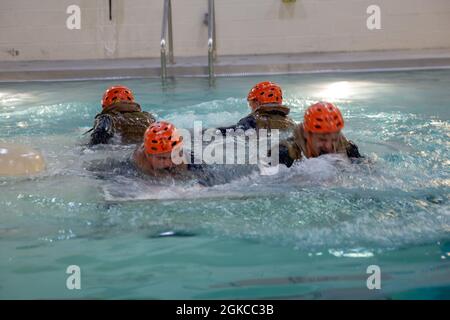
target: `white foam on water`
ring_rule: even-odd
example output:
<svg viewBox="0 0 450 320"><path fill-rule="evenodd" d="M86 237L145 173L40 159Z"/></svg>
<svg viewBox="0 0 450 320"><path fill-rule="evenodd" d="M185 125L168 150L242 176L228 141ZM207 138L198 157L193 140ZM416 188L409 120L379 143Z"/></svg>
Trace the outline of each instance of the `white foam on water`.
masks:
<svg viewBox="0 0 450 320"><path fill-rule="evenodd" d="M238 171L235 179L228 183L207 187L197 184L193 181L184 182L180 181L165 186L151 183L142 179L136 179L132 180L126 178L118 179L105 183L103 190L107 201L153 200L196 199L205 199L210 198L223 199L255 195L266 196L272 194L283 193L284 190L277 188L277 184L285 182L306 186L324 186L338 182L339 172L339 166L348 166L349 164L345 159L337 155L327 155L314 159L308 159L299 163L290 169L282 165L279 167L279 171L277 175L263 175L258 171L256 166L253 172L244 176ZM215 168L219 167L220 172L220 165L213 167ZM224 166L223 171L227 170Z"/></svg>
<svg viewBox="0 0 450 320"><path fill-rule="evenodd" d="M180 128L189 129L193 127L194 121L201 121L204 129L211 127L218 127L222 126L233 125L250 112L245 99L228 98L224 100L216 100L204 102L195 105L187 106L175 113L170 114L164 118L173 123Z"/></svg>
<svg viewBox="0 0 450 320"><path fill-rule="evenodd" d="M351 249L341 250L329 249L328 253L329 252L332 255L336 257L360 258L369 258L374 256L374 253L365 249Z"/></svg>

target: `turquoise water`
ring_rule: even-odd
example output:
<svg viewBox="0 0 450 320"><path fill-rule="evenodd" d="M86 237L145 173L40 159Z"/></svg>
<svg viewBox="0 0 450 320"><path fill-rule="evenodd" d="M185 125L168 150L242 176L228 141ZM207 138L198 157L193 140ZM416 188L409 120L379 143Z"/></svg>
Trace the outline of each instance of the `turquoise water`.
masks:
<svg viewBox="0 0 450 320"><path fill-rule="evenodd" d="M212 299L227 298L352 299L450 299L450 71L404 72L274 76L269 78L283 85L285 102L292 107L292 117L299 122L308 104L321 98L339 104L346 120L345 135L357 143L372 164L349 165L328 157L307 160L289 169L283 167L276 176L262 176L254 172L226 184L208 188L183 184L162 188L121 176L102 181L87 169L91 163L109 158L124 159L134 148L130 146L100 146L91 150L84 147L87 138L81 134L90 127L105 88L118 81L47 82L0 84L0 141L30 145L42 152L47 162L47 172L31 178L0 178L0 299L97 298ZM124 80L119 82L131 87L144 109L185 128L191 128L194 120L202 120L205 127L232 124L248 113L245 98L250 86L266 77L218 78L215 87L210 88L206 79L181 78L162 87L159 80ZM77 264L81 269L81 290L67 290L66 267ZM378 265L381 271L381 290L369 290L366 285L369 265Z"/></svg>

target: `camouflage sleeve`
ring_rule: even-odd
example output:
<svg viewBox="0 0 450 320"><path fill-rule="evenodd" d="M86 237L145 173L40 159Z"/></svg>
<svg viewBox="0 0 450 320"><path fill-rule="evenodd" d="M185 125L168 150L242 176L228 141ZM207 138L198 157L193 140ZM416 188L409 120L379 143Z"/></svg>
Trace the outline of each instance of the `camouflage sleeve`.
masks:
<svg viewBox="0 0 450 320"><path fill-rule="evenodd" d="M341 135L341 137L339 141L339 145L338 150L339 148L339 153L343 153L347 154L348 158L363 158L363 157L359 152L359 150L356 144L350 140L349 140L343 135Z"/></svg>
<svg viewBox="0 0 450 320"><path fill-rule="evenodd" d="M91 136L90 145L102 144L106 144L114 135L114 130L112 117L106 114L101 114L95 118L95 122Z"/></svg>
<svg viewBox="0 0 450 320"><path fill-rule="evenodd" d="M152 114L148 112L144 111L143 112L152 123L156 121L156 117Z"/></svg>
<svg viewBox="0 0 450 320"><path fill-rule="evenodd" d="M348 143L346 148L347 156L350 158L363 158L363 157L360 153L358 148L357 145L352 142L353 141L348 140Z"/></svg>
<svg viewBox="0 0 450 320"><path fill-rule="evenodd" d="M271 150L269 150L269 157L271 157L272 152L275 152L275 148L278 148L279 160L278 158L279 164L283 164L287 166L287 167L291 167L295 160L297 160L301 158L301 153L298 149L292 138L288 139L280 142L276 147Z"/></svg>
<svg viewBox="0 0 450 320"><path fill-rule="evenodd" d="M236 130L237 125L231 125L233 126L224 127L220 127L216 129L219 130L222 134L224 136L226 135L228 130Z"/></svg>
<svg viewBox="0 0 450 320"><path fill-rule="evenodd" d="M239 129L245 131L249 129L255 129L256 127L256 119L252 116L254 115L249 115L244 118L243 118L235 125L230 126L226 127L222 127L216 128L221 131L222 135L224 135L225 136L228 130L233 130L235 131Z"/></svg>
<svg viewBox="0 0 450 320"><path fill-rule="evenodd" d="M249 115L244 118L241 119L238 123L236 127L236 129L241 129L245 131L251 129L256 129L256 120L254 116L253 115Z"/></svg>
<svg viewBox="0 0 450 320"><path fill-rule="evenodd" d="M286 165L288 168L291 167L294 161L294 159L290 157L288 148L286 145L280 144L279 147L279 163L282 164Z"/></svg>

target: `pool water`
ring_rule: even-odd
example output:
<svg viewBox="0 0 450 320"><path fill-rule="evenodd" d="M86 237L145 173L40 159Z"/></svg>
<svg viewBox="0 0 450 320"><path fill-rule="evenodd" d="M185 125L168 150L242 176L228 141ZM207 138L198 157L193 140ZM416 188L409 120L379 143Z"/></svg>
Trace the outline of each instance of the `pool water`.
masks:
<svg viewBox="0 0 450 320"><path fill-rule="evenodd" d="M293 118L300 122L306 106L320 99L335 102L342 110L346 123L344 134L355 143L371 162L351 165L329 156L303 161L288 169L282 166L275 176L262 176L257 171L242 174L231 182L207 188L183 183L159 187L118 174L102 180L88 168L95 161L126 158L133 150L132 146L108 145L86 149L84 132L91 127L95 114L99 112L101 94L110 85L121 83L131 87L143 109L184 128L192 128L193 121L202 120L205 127L233 124L249 112L245 98L250 86L268 77L219 78L211 89L206 78L179 78L162 87L158 79L136 79L113 81L41 82L0 84L0 141L28 145L42 152L47 163L46 172L30 178L0 178L0 298L41 299L51 298L152 299L241 299L247 298L314 299L450 299L450 71L412 71L408 72L351 73L273 76L269 78L281 84ZM68 290L66 268L75 264L81 269L81 290ZM377 265L381 273L381 289L369 290L367 267Z"/></svg>

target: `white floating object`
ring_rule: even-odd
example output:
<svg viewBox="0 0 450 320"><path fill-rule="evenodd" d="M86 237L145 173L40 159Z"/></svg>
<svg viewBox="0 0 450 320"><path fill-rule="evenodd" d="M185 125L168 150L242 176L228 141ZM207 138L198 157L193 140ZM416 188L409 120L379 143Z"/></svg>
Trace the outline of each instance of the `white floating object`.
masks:
<svg viewBox="0 0 450 320"><path fill-rule="evenodd" d="M38 173L45 169L45 162L41 154L37 151L30 148L26 146L17 145L13 144L0 144L0 176L19 176L30 175Z"/></svg>

